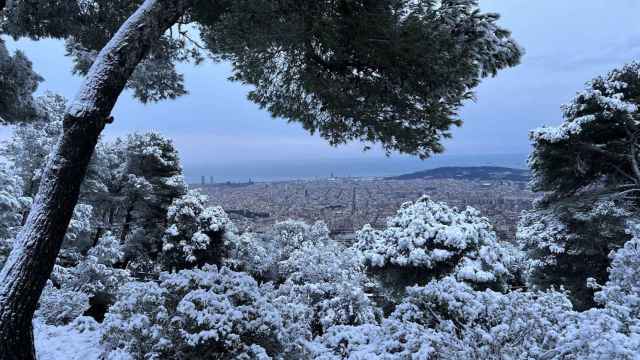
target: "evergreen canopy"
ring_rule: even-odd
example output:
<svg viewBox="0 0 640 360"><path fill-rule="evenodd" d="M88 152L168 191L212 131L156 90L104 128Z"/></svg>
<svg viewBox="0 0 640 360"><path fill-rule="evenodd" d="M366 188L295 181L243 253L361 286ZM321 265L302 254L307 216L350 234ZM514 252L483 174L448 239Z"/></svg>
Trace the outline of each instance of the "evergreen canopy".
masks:
<svg viewBox="0 0 640 360"><path fill-rule="evenodd" d="M496 74L498 70L517 64L522 53L508 32L496 25L499 15L479 12L477 0L250 0L199 0L180 22L153 44L150 53L137 68L127 84L141 101L156 101L186 94L182 75L176 71L175 63L182 61L200 62L205 55L219 61L228 61L234 66L231 79L253 86L248 97L274 116L301 123L311 133L317 132L334 145L356 140L381 143L386 151L399 151L424 157L443 150L440 139L450 137L449 126L462 124L456 113L464 101L473 98L472 91L482 77ZM77 72L85 73L98 53L140 1L48 1L9 1L2 27L3 32L16 36L65 38L68 54L74 56Z"/></svg>

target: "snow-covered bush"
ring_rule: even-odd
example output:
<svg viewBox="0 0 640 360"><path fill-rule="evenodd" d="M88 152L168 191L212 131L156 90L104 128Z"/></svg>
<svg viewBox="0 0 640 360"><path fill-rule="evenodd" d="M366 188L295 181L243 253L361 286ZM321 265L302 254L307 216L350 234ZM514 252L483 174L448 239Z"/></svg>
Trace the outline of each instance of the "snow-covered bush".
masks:
<svg viewBox="0 0 640 360"><path fill-rule="evenodd" d="M439 354L446 354L443 349L439 349L433 339L438 336L434 331L414 323L405 323L392 319L387 319L380 325L368 324L357 326L336 326L329 329L325 334L306 344L306 352L309 358L316 360L382 360L427 359L438 358ZM443 334L445 340L453 337L448 334ZM441 340L445 344L447 341Z"/></svg>
<svg viewBox="0 0 640 360"><path fill-rule="evenodd" d="M40 298L38 310L36 312L35 317L45 323L51 325L66 325L83 315L90 307L88 294L82 291L66 288L55 288L52 282L48 281L47 285L44 290Z"/></svg>
<svg viewBox="0 0 640 360"><path fill-rule="evenodd" d="M124 253L121 244L111 233L107 233L99 239L95 247L91 248L85 258L76 266L70 269L66 278L62 281L62 286L77 289L93 296L105 297L110 301L114 300L115 295L120 287L131 279L128 271L123 269L115 268L114 265L121 260Z"/></svg>
<svg viewBox="0 0 640 360"><path fill-rule="evenodd" d="M229 257L226 262L234 268L249 272L257 278L281 283L285 281L288 275L285 270L280 268L296 251L306 248L317 247L333 243L329 236L329 229L324 222L318 221L311 225L301 221L288 220L276 223L264 234L258 234L246 233L233 239L229 244Z"/></svg>
<svg viewBox="0 0 640 360"><path fill-rule="evenodd" d="M499 358L504 355L508 358L537 358L556 342L556 333L561 327L563 320L571 310L571 304L564 294L556 292L527 292L515 291L504 294L490 290L478 291L450 277L432 282L423 287L412 287L407 290L407 296L390 317L398 320L415 323L431 328L442 334L450 333L457 334L459 342L465 346L458 349L449 349L459 355L455 358Z"/></svg>
<svg viewBox="0 0 640 360"><path fill-rule="evenodd" d="M245 274L214 266L206 265L202 269L184 270L177 273L161 273L160 282L132 282L123 287L118 300L110 309L105 320L102 341L106 351L107 359L126 353L137 359L197 359L206 356L217 359L266 359L281 351L282 320L276 309L268 300L254 279Z"/></svg>
<svg viewBox="0 0 640 360"><path fill-rule="evenodd" d="M530 287L544 289L564 287L569 293L575 307L581 311L596 306L593 289L587 286L587 279L592 278L599 283L606 282L608 275L609 253L622 246L631 236L627 231L627 220L633 216L631 212L611 201L606 200L593 202L590 198L580 201L575 199L547 204L542 200L536 202L533 209L522 213L518 226L516 237L521 248L528 256L530 268L528 270L527 282Z"/></svg>
<svg viewBox="0 0 640 360"><path fill-rule="evenodd" d="M280 263L281 276L287 280L274 291L274 302L282 314L290 347L300 349L300 341L310 340L315 336L323 334L328 328L337 325L357 325L377 322L381 317L381 313L370 300L364 290L366 278L356 253L352 250L343 248L334 243L330 243L298 249L291 253L289 258Z"/></svg>
<svg viewBox="0 0 640 360"><path fill-rule="evenodd" d="M30 204L30 198L22 196L21 183L21 179L5 165L0 162L0 269L11 249L13 240L20 226L25 211Z"/></svg>
<svg viewBox="0 0 640 360"><path fill-rule="evenodd" d="M162 261L166 270L177 270L210 264L221 264L228 247L228 235L234 236L236 230L234 225L221 207L206 207L207 196L200 194L196 191L189 191L187 194L174 200L167 212L167 228L162 239Z"/></svg>
<svg viewBox="0 0 640 360"><path fill-rule="evenodd" d="M637 318L622 318L617 314L609 309L599 309L595 308L582 312L573 312L565 314L562 330L558 335L558 339L555 347L544 354L548 359L574 359L597 360L602 359L633 360L637 359L640 352L640 329Z"/></svg>
<svg viewBox="0 0 640 360"><path fill-rule="evenodd" d="M282 258L286 258L291 253L304 247L321 245L330 241L329 234L329 230L326 224L322 221L318 221L311 225L306 224L305 222L292 220L275 223L269 233L277 247L279 252L283 254Z"/></svg>
<svg viewBox="0 0 640 360"><path fill-rule="evenodd" d="M228 256L224 262L225 265L237 271L247 272L257 279L277 279L277 261L279 258L279 252L274 243L269 237L263 235L247 232L234 237L229 243Z"/></svg>
<svg viewBox="0 0 640 360"><path fill-rule="evenodd" d="M355 246L362 255L363 260L370 272L382 283L383 287L392 289L396 298L403 292L405 286L418 284L423 285L431 280L451 275L478 288L508 289L509 284L517 281L522 262L522 254L510 244L498 241L491 225L487 219L481 216L477 210L469 207L462 211L448 206L444 203L431 201L426 195L415 202L408 202L402 205L395 216L389 218L385 230L377 230L368 225L358 232Z"/></svg>
<svg viewBox="0 0 640 360"><path fill-rule="evenodd" d="M610 254L611 260L611 265L609 269L609 278L606 284L598 289L600 290L595 293L595 301L620 314L621 317L640 320L640 223L629 224L629 232L633 237L630 241L626 242L622 248Z"/></svg>
<svg viewBox="0 0 640 360"><path fill-rule="evenodd" d="M117 238L110 233L106 233L98 240L97 244L88 251L87 255L81 258L75 266L67 267L56 265L52 274L51 279L56 286L49 287L42 296L40 302L41 311L61 314L66 312L71 313L71 311L64 310L64 299L68 297L70 302L78 305L73 307L79 309L72 312L75 316L64 316L64 323L68 323L69 321L91 309L91 315L101 320L106 310L114 301L119 289L132 280L128 270L113 267L122 259L123 253L122 246ZM85 309L80 311L81 306Z"/></svg>
<svg viewBox="0 0 640 360"><path fill-rule="evenodd" d="M603 308L592 309L582 312L569 314L565 320L565 326L556 347L550 354L558 358L562 357L585 359L637 359L640 352L640 225L631 223L629 227L629 234L634 237L621 248L611 253L611 265L609 269L609 280L602 286L595 283L595 279L590 279L590 286L596 288L595 299Z"/></svg>
<svg viewBox="0 0 640 360"><path fill-rule="evenodd" d="M312 352L318 353L318 359L404 359L409 358L432 359L440 358L463 359L525 359L538 358L556 346L564 318L571 312L571 304L562 293L513 292L504 294L490 290L478 291L452 277L447 277L432 282L423 287L411 287L407 289L407 297L380 326L340 327L333 328L309 346Z"/></svg>

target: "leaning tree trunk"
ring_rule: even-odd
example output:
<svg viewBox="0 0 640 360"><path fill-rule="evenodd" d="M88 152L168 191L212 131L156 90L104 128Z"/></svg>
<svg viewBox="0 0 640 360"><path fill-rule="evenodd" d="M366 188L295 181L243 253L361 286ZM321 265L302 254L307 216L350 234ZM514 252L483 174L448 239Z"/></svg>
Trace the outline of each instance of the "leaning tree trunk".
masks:
<svg viewBox="0 0 640 360"><path fill-rule="evenodd" d="M100 134L106 123L110 122L110 114L120 94L138 63L146 56L152 43L156 40L183 15L191 4L190 0L145 0L138 10L126 21L99 54L84 81L76 97L65 114L62 136L44 171L38 192L25 225L17 237L15 245L0 275L0 360L35 359L32 329L32 320L39 298L53 267L79 195L80 186Z"/></svg>

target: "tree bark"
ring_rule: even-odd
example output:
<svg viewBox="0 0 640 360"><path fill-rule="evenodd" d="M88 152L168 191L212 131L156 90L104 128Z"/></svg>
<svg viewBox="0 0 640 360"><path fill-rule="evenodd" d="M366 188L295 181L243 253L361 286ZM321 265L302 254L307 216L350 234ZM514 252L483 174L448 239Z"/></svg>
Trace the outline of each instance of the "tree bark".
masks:
<svg viewBox="0 0 640 360"><path fill-rule="evenodd" d="M70 105L64 118L63 133L45 169L39 189L25 225L17 237L15 246L0 275L0 359L5 360L35 359L32 329L32 319L41 293L52 270L79 195L81 184L100 134L106 124L112 120L109 116L120 94L138 63L146 56L153 42L178 20L193 3L189 0L146 0L121 27L99 54L84 81L75 99Z"/></svg>

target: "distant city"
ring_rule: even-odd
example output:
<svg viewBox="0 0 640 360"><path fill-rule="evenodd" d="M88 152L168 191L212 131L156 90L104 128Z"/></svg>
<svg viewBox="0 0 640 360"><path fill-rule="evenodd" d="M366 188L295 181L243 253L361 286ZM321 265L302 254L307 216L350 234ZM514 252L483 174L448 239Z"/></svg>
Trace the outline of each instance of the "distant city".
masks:
<svg viewBox="0 0 640 360"><path fill-rule="evenodd" d="M519 214L529 208L536 195L527 189L528 174L526 170L501 167L446 167L392 178L378 177L339 177L332 173L321 179L275 181L215 182L213 177L201 177L201 183L197 187L210 196L211 205L220 205L227 211L241 230L263 232L275 222L291 218L311 222L318 220L326 222L335 238L350 243L356 231L366 224L383 229L388 217L395 213L402 203L415 200L423 195L429 195L434 199L461 208L468 206L475 207L492 222L496 231L501 238L511 242L514 238Z"/></svg>

